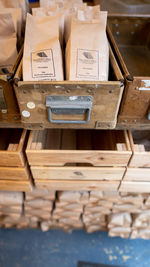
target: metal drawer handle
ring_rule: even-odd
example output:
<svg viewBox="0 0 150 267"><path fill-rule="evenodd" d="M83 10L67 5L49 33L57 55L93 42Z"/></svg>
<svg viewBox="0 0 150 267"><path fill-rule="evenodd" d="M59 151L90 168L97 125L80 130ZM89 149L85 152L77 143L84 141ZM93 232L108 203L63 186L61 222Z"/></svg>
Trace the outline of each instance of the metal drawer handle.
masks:
<svg viewBox="0 0 150 267"><path fill-rule="evenodd" d="M67 124L84 124L89 122L92 106L93 101L91 96L47 96L46 99L46 106L48 109L48 114L49 120L51 123L55 123L60 124L60 123ZM85 120L62 120L52 119L52 113L56 115L72 115L72 116L76 115L80 115L87 114Z"/></svg>

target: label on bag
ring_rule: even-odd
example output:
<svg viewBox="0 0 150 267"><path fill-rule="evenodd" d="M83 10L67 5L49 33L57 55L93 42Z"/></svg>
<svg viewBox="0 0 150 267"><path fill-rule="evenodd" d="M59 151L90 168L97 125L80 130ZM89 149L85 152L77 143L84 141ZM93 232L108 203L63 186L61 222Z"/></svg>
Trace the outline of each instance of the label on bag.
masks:
<svg viewBox="0 0 150 267"><path fill-rule="evenodd" d="M97 50L91 50L81 49L77 49L77 64L76 77L79 78L90 78L96 80L98 80L99 76L99 51Z"/></svg>
<svg viewBox="0 0 150 267"><path fill-rule="evenodd" d="M31 53L32 67L32 77L35 78L51 78L55 77L55 69L54 64L53 53L52 49L44 49L46 50L42 50L34 52Z"/></svg>

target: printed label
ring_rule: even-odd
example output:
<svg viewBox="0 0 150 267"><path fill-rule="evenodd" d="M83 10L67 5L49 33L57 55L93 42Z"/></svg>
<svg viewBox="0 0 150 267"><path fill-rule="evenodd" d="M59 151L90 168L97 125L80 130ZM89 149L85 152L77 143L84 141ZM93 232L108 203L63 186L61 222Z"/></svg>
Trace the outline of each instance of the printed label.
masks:
<svg viewBox="0 0 150 267"><path fill-rule="evenodd" d="M29 102L28 101L27 106L29 109L34 109L35 107L35 103L33 102Z"/></svg>
<svg viewBox="0 0 150 267"><path fill-rule="evenodd" d="M98 80L99 76L99 51L97 50L93 50L77 49L77 72L76 74L77 78L88 78L96 80Z"/></svg>
<svg viewBox="0 0 150 267"><path fill-rule="evenodd" d="M30 116L30 112L25 110L22 111L22 116L26 118L29 118Z"/></svg>
<svg viewBox="0 0 150 267"><path fill-rule="evenodd" d="M53 53L52 49L46 49L48 50L43 50L37 51L32 53L32 77L35 78L51 78L55 77L55 70L54 66Z"/></svg>

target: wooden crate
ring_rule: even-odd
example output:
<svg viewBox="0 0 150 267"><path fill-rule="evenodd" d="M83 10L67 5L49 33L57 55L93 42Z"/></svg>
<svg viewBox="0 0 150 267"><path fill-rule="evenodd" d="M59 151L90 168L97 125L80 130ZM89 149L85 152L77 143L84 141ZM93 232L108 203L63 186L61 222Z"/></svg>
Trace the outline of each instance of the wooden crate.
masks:
<svg viewBox="0 0 150 267"><path fill-rule="evenodd" d="M117 131L113 130L109 131L101 130L103 131L85 130L67 130L49 129L42 131L31 131L26 151L28 160L35 183L38 188L43 188L54 189L56 185L56 190L74 190L74 188L78 189L87 190L98 188L102 190L109 190L108 188L116 190L123 176L128 163L132 154L127 132L125 131Z"/></svg>
<svg viewBox="0 0 150 267"><path fill-rule="evenodd" d="M133 153L129 166L131 167L150 168L150 131L146 130L148 131L135 131L131 132L130 130L129 135L130 141ZM149 170L150 172L150 169Z"/></svg>
<svg viewBox="0 0 150 267"><path fill-rule="evenodd" d="M27 132L26 130L18 129L3 129L3 127L0 131L0 190L4 190L21 191L31 190L31 181L30 174L26 159L24 150L26 142Z"/></svg>
<svg viewBox="0 0 150 267"><path fill-rule="evenodd" d="M13 123L17 125L21 123L21 118L18 105L17 102L16 96L14 91L13 82L13 78L14 76L20 61L22 56L23 51L23 47L22 47L19 53L16 61L11 71L11 73L2 75L0 75L0 127L2 123L4 125L9 125Z"/></svg>
<svg viewBox="0 0 150 267"><path fill-rule="evenodd" d="M15 76L15 90L21 114L22 122L25 128L31 129L52 128L95 128L100 129L115 128L116 124L118 111L124 87L123 82L124 82L123 77L117 63L111 48L110 49L110 65L109 82L75 82L71 81L55 82L26 82L22 81L22 61L19 67ZM75 99L82 96L87 97L92 100L92 105L90 117L89 122L85 123L87 119L87 111L77 115L76 109L74 108L74 114L70 115L63 114L64 106L63 106L66 102L66 98L64 101L64 97L67 97L70 99ZM63 97L63 101L61 114L55 114L55 112L52 112L52 120L55 120L55 122L50 122L48 115L48 109L46 106L46 100L48 96ZM71 120L77 123L70 123ZM80 120L83 123L79 123ZM57 124L56 120L59 121Z"/></svg>
<svg viewBox="0 0 150 267"><path fill-rule="evenodd" d="M108 35L116 56L118 59L119 65L126 80L125 89L121 106L118 123L125 126L133 125L133 127L137 127L142 129L142 127L149 128L150 124L150 69L149 65L150 57L150 15L128 15L110 14L108 18Z"/></svg>

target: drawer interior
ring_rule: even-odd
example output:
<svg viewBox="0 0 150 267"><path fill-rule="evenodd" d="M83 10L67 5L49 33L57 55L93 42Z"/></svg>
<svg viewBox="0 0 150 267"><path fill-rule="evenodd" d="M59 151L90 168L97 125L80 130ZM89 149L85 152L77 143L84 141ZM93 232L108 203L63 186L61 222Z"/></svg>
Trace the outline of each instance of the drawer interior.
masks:
<svg viewBox="0 0 150 267"><path fill-rule="evenodd" d="M0 149L1 151L5 150L10 151L17 151L20 141L22 134L22 129L2 129L4 128L0 129Z"/></svg>
<svg viewBox="0 0 150 267"><path fill-rule="evenodd" d="M132 131L132 138L134 145L134 150L135 152L139 152L150 151L150 131L146 130L144 131Z"/></svg>
<svg viewBox="0 0 150 267"><path fill-rule="evenodd" d="M149 66L150 58L150 18L144 18L121 16L123 17L115 16L117 17L110 16L108 20L109 26L112 32L114 38L116 42L122 57L125 63L129 73L133 76L145 76L149 77L150 75L150 64Z"/></svg>
<svg viewBox="0 0 150 267"><path fill-rule="evenodd" d="M128 136L126 131L104 130L97 131L93 130L80 130L60 129L46 129L42 131L32 131L32 139L27 149L34 150L89 150L99 150L122 151L128 151L130 150L130 146L128 140Z"/></svg>

